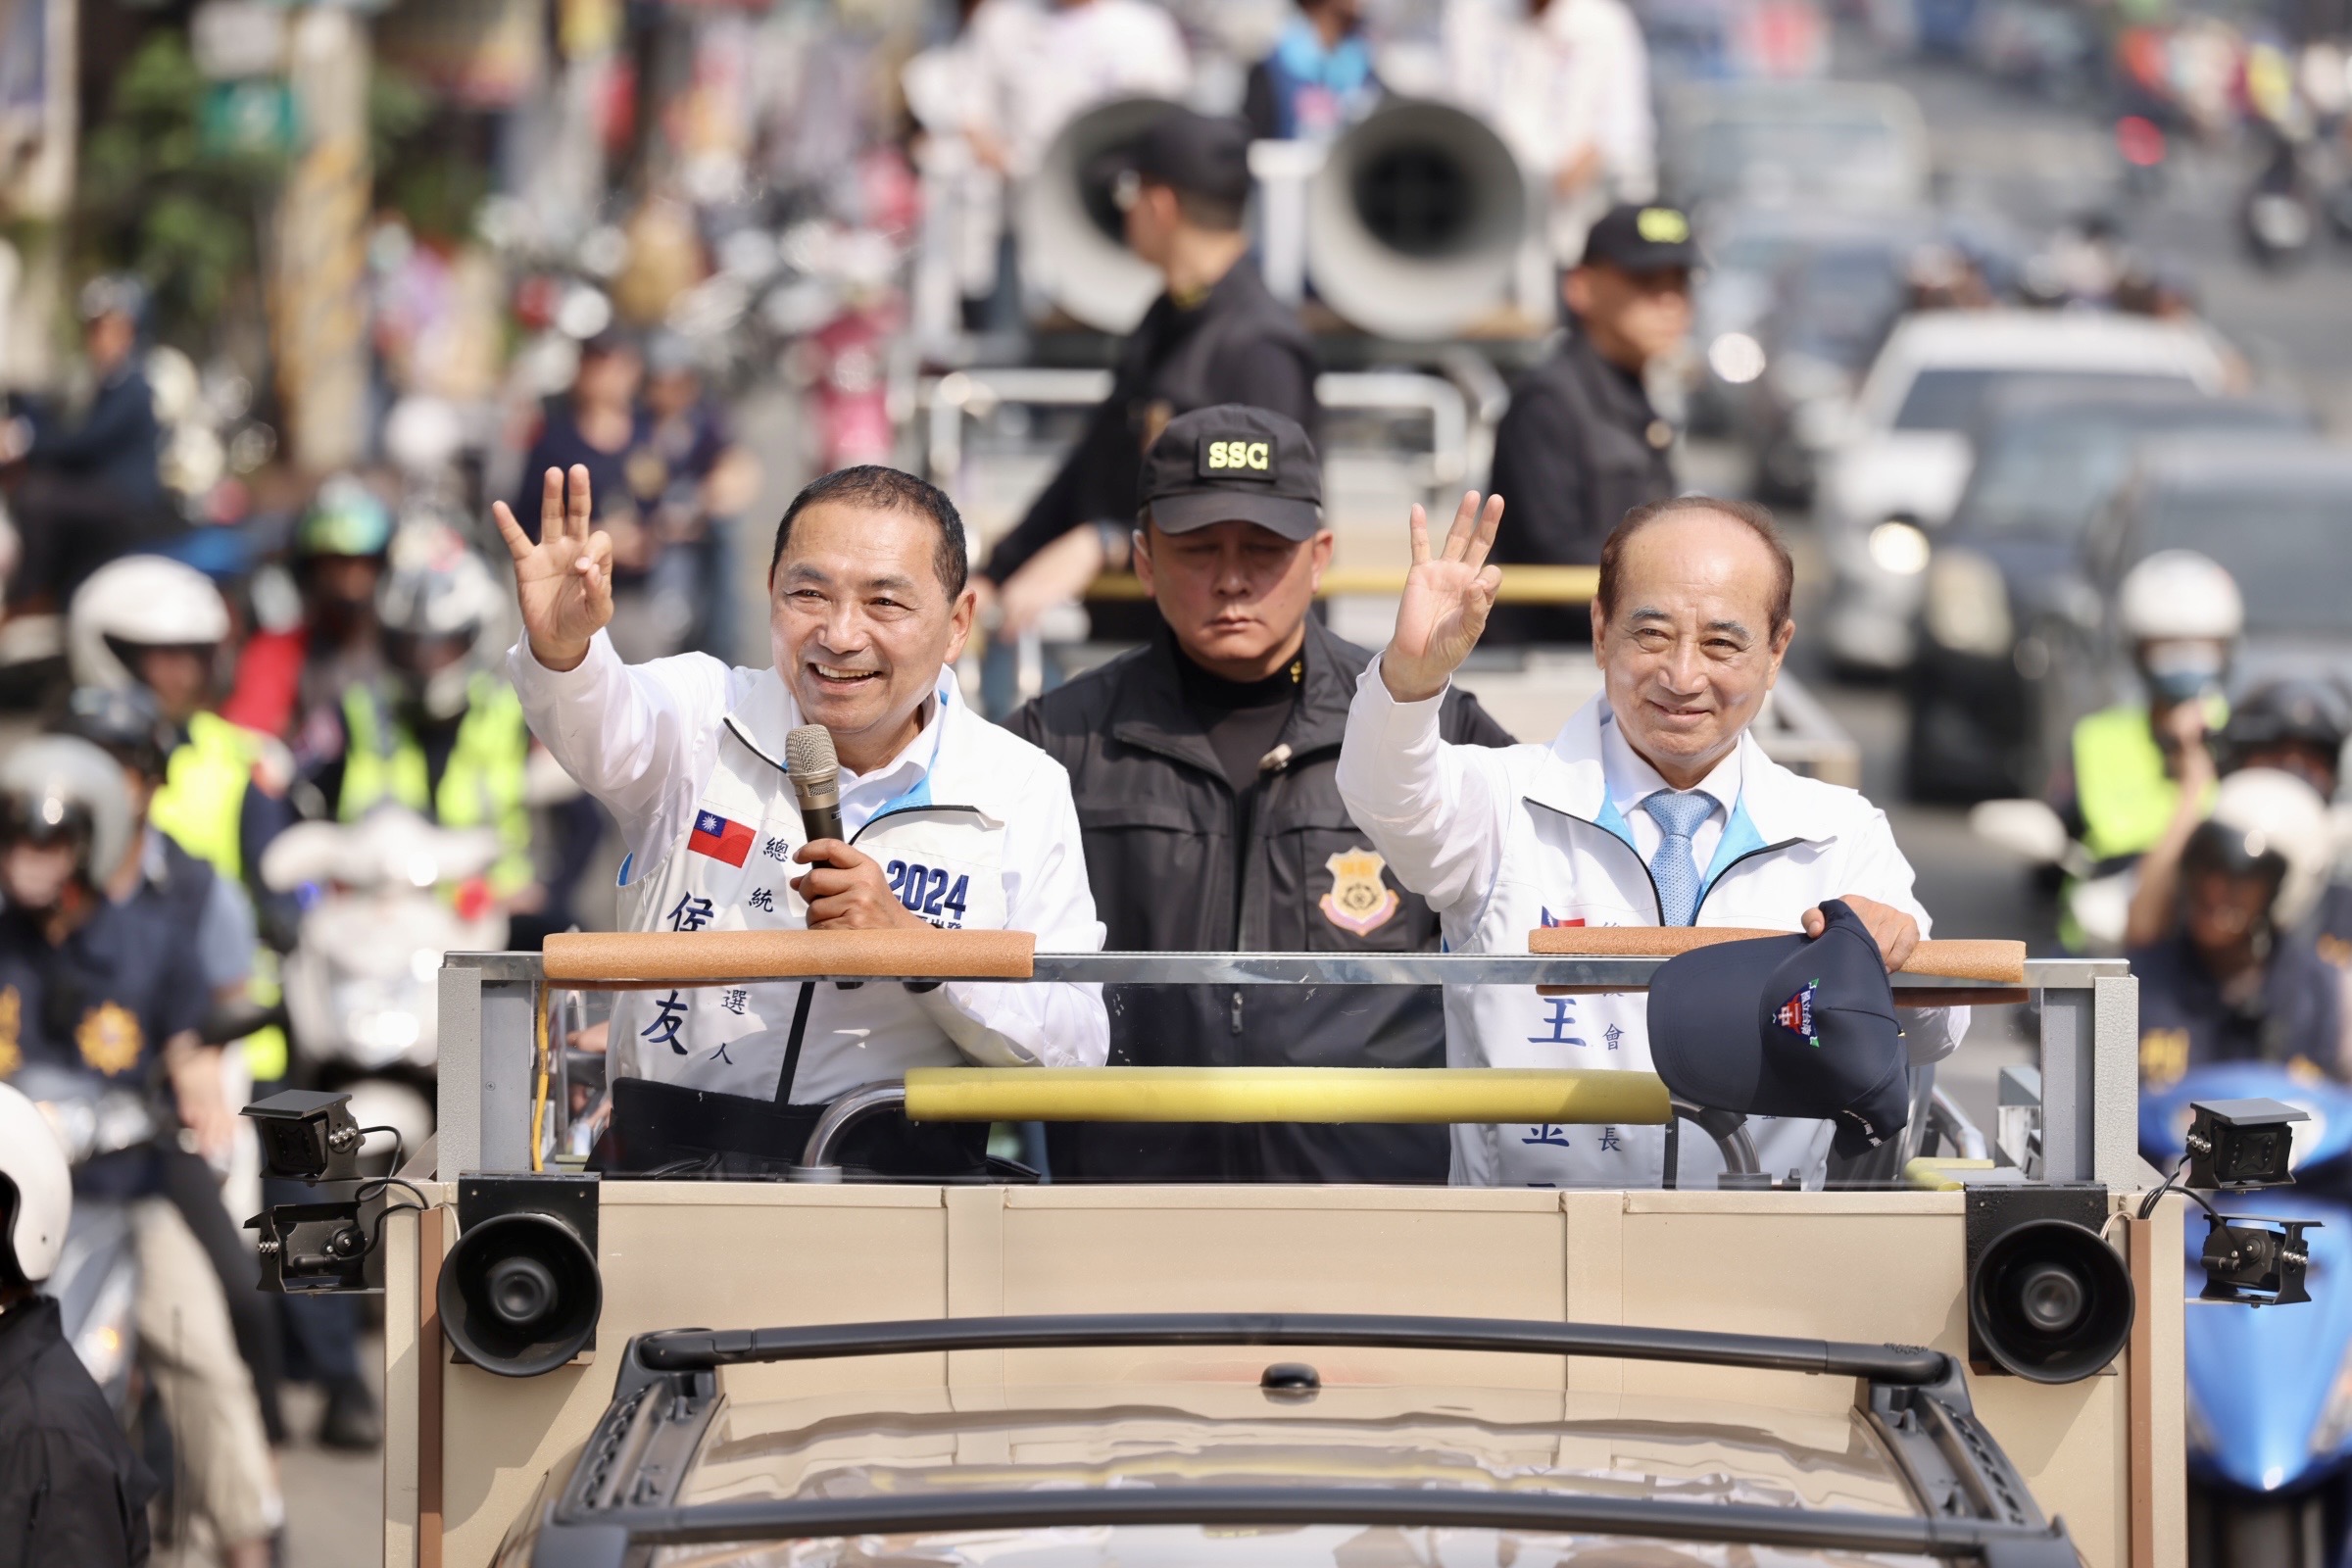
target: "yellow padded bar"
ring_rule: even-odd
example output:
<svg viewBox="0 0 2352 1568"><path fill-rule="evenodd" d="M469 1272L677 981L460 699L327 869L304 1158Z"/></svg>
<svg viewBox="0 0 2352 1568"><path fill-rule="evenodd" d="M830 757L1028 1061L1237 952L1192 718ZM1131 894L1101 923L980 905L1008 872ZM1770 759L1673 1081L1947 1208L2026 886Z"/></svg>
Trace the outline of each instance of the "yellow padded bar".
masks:
<svg viewBox="0 0 2352 1568"><path fill-rule="evenodd" d="M906 1073L906 1115L912 1121L1208 1122L1638 1124L1662 1125L1670 1119L1669 1093L1656 1075L1629 1070L1107 1067L1103 1068L914 1068Z"/></svg>

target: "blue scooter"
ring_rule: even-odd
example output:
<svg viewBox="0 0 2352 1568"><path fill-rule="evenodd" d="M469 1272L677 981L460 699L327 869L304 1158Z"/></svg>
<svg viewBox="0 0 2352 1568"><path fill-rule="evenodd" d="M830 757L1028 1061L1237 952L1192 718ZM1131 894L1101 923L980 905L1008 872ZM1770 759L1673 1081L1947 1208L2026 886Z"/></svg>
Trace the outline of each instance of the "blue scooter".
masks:
<svg viewBox="0 0 2352 1568"><path fill-rule="evenodd" d="M2223 1213L2319 1221L2307 1232L2309 1303L2269 1309L2189 1299L2185 1322L2189 1556L2190 1568L2341 1568L2347 1561L2347 1526L2352 1520L2352 1091L2331 1082L2309 1082L2273 1063L2233 1062L2195 1068L2170 1089L2140 1098L2139 1142L2144 1157L2169 1173L2182 1157L2192 1102L2265 1097L2302 1108L2311 1119L2293 1124L2294 1187L2215 1196L2213 1202ZM2190 1211L2182 1225L2191 1291L2205 1279L2200 1257L2208 1229L2202 1211Z"/></svg>

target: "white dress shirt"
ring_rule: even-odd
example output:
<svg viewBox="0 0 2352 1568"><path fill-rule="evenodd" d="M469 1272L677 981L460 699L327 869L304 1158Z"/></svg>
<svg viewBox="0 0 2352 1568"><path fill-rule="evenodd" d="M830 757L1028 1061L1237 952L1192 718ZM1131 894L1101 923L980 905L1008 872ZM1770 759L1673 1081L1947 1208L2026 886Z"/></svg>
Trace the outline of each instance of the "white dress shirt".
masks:
<svg viewBox="0 0 2352 1568"><path fill-rule="evenodd" d="M1664 832L1641 803L1653 794L1675 790L1626 740L1612 710L1604 705L1601 711L1601 760L1609 800L1626 822L1636 849L1645 864L1654 859ZM1711 799L1714 808L1691 835L1692 859L1702 877L1711 865L1732 812L1740 800L1741 776L1740 749L1736 745L1694 788Z"/></svg>

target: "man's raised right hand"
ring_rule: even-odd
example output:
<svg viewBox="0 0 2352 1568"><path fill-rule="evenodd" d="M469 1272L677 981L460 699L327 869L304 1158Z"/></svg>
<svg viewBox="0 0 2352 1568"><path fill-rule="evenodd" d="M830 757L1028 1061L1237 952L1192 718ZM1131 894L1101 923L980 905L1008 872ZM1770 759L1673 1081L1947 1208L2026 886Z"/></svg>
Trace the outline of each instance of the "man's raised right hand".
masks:
<svg viewBox="0 0 2352 1568"><path fill-rule="evenodd" d="M561 671L576 668L585 658L592 637L612 618L612 541L606 532L589 527L592 509L589 471L583 465L569 469L568 498L564 473L551 466L544 475L540 539L534 545L504 501L494 503L494 517L514 559L521 615L532 654L545 668Z"/></svg>
<svg viewBox="0 0 2352 1568"><path fill-rule="evenodd" d="M1417 504L1410 510L1411 565L1400 604L1395 633L1381 660L1381 677L1393 697L1399 702L1415 702L1439 695L1483 632L1500 585L1500 568L1486 564L1505 506L1499 494L1487 499L1482 512L1478 492L1465 492L1442 550L1433 558L1424 509Z"/></svg>

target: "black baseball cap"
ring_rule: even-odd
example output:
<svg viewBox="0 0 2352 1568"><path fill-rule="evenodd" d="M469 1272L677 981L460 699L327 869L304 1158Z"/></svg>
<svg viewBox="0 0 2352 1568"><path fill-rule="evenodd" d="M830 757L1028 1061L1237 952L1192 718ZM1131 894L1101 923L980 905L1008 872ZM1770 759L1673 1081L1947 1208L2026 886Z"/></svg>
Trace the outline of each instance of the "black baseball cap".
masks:
<svg viewBox="0 0 2352 1568"><path fill-rule="evenodd" d="M1320 464L1311 442L1298 422L1270 411L1240 404L1224 404L1189 412L1171 420L1144 457L1138 510L1165 533L1184 533L1229 519L1254 522L1296 543L1310 539L1320 526Z"/></svg>
<svg viewBox="0 0 2352 1568"><path fill-rule="evenodd" d="M1858 916L1840 900L1820 905L1828 924L1818 939L1797 934L1702 946L1675 957L1653 973L1646 1009L1652 1066L1674 1095L1708 1108L1755 1114L1834 1120L1836 1152L1851 1157L1878 1146L1905 1126L1908 1114L1907 1059L1894 1012L1892 991L1878 946Z"/></svg>
<svg viewBox="0 0 2352 1568"><path fill-rule="evenodd" d="M1239 204L1246 202L1252 187L1247 157L1250 133L1246 122L1236 117L1213 117L1173 106L1153 121L1127 152L1122 164L1146 181L1213 200Z"/></svg>
<svg viewBox="0 0 2352 1568"><path fill-rule="evenodd" d="M1588 233L1583 265L1608 265L1630 273L1649 273L1673 270L1693 270L1701 263L1689 216L1677 207L1655 204L1619 204L1600 218Z"/></svg>

